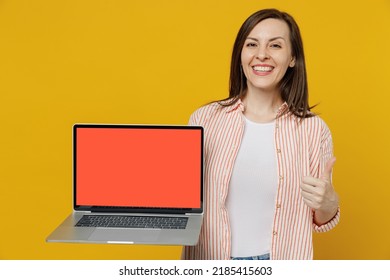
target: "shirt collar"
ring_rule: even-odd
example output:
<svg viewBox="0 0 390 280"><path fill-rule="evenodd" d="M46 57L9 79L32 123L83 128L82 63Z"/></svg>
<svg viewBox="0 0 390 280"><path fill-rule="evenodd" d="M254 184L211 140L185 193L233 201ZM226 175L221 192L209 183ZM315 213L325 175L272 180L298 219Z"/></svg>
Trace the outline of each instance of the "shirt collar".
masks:
<svg viewBox="0 0 390 280"><path fill-rule="evenodd" d="M278 108L277 113L277 117L281 116L282 115L288 111L288 104L285 102Z"/></svg>
<svg viewBox="0 0 390 280"><path fill-rule="evenodd" d="M231 105L230 105L226 107L225 108L226 113L230 113L234 111L239 110L239 111L243 112L245 108L244 109L244 105L242 101L240 100L242 99L238 99L236 102ZM227 102L231 101L232 100L228 100Z"/></svg>
<svg viewBox="0 0 390 280"><path fill-rule="evenodd" d="M240 110L242 113L245 109L244 105L241 99L239 99L234 103L226 107L225 108L226 113L230 113L234 111L239 110ZM285 101L278 109L277 112L277 116L281 116L282 115L288 111L288 105ZM227 102L231 101L229 100L225 101Z"/></svg>

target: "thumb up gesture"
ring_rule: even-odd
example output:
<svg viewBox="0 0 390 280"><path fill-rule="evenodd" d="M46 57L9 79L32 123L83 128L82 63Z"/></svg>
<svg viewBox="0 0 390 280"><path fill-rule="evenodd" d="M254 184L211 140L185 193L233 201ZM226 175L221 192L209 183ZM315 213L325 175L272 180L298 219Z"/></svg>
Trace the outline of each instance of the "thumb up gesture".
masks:
<svg viewBox="0 0 390 280"><path fill-rule="evenodd" d="M309 176L303 177L300 187L303 200L307 206L314 210L314 222L319 226L326 223L332 219L336 214L338 209L338 205L339 201L338 196L333 187L331 182L331 178L332 170L337 158L333 157L328 160L320 177L321 178L316 178Z"/></svg>

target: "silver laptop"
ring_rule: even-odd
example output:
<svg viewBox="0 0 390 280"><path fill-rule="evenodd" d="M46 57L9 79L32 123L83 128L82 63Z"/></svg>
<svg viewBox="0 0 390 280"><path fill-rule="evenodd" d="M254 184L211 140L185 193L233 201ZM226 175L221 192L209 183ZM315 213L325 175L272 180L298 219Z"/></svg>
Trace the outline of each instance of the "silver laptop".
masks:
<svg viewBox="0 0 390 280"><path fill-rule="evenodd" d="M73 128L73 213L46 238L48 242L104 243L133 244L196 245L199 236L203 215L203 128L198 126L136 125L77 124Z"/></svg>

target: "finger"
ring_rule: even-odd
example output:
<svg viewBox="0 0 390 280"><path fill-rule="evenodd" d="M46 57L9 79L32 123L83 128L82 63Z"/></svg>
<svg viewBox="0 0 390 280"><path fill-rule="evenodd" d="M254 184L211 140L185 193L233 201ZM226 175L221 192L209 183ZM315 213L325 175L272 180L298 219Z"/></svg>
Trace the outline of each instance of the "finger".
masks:
<svg viewBox="0 0 390 280"><path fill-rule="evenodd" d="M304 178L303 176L302 183L309 185L311 185L315 187L322 185L323 181L323 180L318 178L307 176L305 176Z"/></svg>
<svg viewBox="0 0 390 280"><path fill-rule="evenodd" d="M317 202L316 204L314 197L313 199L313 196L307 195L302 195L302 199L304 203L308 206L313 209L317 206Z"/></svg>
<svg viewBox="0 0 390 280"><path fill-rule="evenodd" d="M301 195L304 196L316 197L321 195L323 193L322 188L319 188L314 186L302 184L301 187Z"/></svg>
<svg viewBox="0 0 390 280"><path fill-rule="evenodd" d="M302 192L311 193L313 193L315 188L314 186L302 183L300 186Z"/></svg>
<svg viewBox="0 0 390 280"><path fill-rule="evenodd" d="M306 199L310 199L315 195L311 192L305 191L306 190L301 190L301 197Z"/></svg>
<svg viewBox="0 0 390 280"><path fill-rule="evenodd" d="M330 158L325 165L324 169L320 177L321 178L330 181L333 167L335 163L336 159L334 156Z"/></svg>
<svg viewBox="0 0 390 280"><path fill-rule="evenodd" d="M314 210L320 209L319 208L318 203L316 203L316 202L309 199L303 198L304 203L309 207Z"/></svg>

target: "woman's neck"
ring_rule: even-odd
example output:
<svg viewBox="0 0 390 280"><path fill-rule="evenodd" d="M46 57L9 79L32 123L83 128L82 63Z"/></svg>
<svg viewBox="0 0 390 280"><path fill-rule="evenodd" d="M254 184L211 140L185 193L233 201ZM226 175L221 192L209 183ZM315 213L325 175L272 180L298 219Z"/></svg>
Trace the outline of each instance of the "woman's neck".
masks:
<svg viewBox="0 0 390 280"><path fill-rule="evenodd" d="M283 101L280 94L276 92L261 92L257 91L255 92L248 90L248 91L243 99L244 107L245 107L244 114L249 120L260 123L269 122L273 121L276 117L278 109L283 103Z"/></svg>

